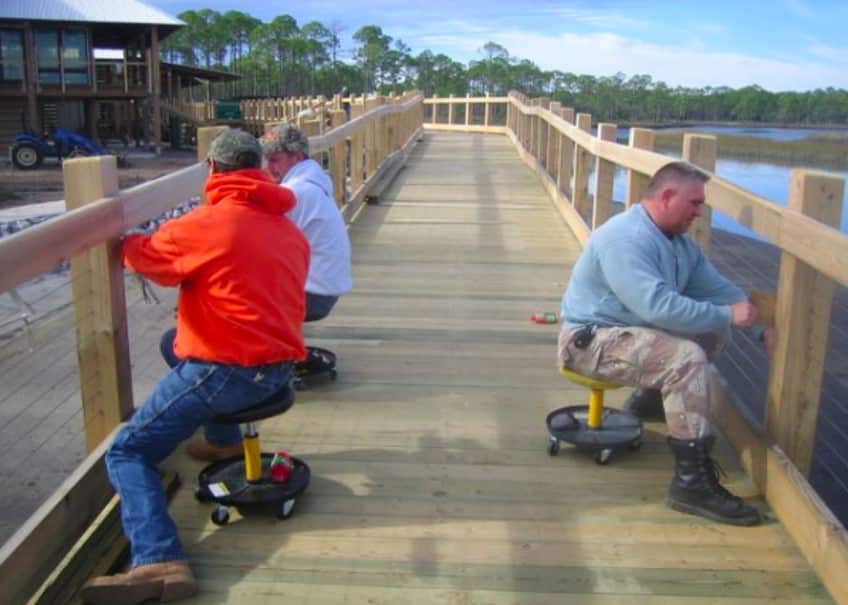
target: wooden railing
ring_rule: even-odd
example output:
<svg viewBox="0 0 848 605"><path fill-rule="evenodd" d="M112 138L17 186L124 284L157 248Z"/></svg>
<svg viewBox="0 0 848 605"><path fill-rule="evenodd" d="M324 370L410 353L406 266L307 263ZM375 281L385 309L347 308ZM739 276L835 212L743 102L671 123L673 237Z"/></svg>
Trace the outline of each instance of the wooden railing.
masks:
<svg viewBox="0 0 848 605"><path fill-rule="evenodd" d="M715 372L712 391L714 420L735 447L744 466L836 600L848 604L848 534L807 482L813 450L835 282L848 287L848 237L839 231L845 180L831 175L803 170L792 170L788 206L784 208L713 175L706 188L708 206L727 215L781 249L781 256L775 322L778 343L770 364L764 433L757 429L743 415L723 379ZM595 229L613 214L612 185L615 166L627 169L627 191L623 203L628 207L640 200L650 175L672 159L654 152L654 136L651 130L631 128L629 146L616 143L616 124L599 123L596 136L591 135L592 117L544 99L532 100L513 92L507 98L487 98L485 102L507 113L506 127L468 124L463 118L469 116L469 105L482 99L426 99L425 104L433 107L424 126L426 130L505 133L514 143L523 160L535 170L564 219L583 246ZM685 134L681 158L713 173L718 154L715 136ZM711 238L711 214L708 210L693 226L693 235L708 252ZM588 195L589 162L594 162L594 195Z"/></svg>
<svg viewBox="0 0 848 605"><path fill-rule="evenodd" d="M116 160L111 156L67 160L63 165L67 213L0 241L0 293L4 293L70 259L71 265L80 379L88 457L43 506L0 548L0 603L26 603L96 517L113 498L102 459L114 430L133 411L124 275L119 256L119 238L128 229L153 218L200 194L207 174L205 155L211 140L227 127L210 127L198 129L198 164L128 190L119 191ZM365 108L356 118L346 123L344 110L332 115L337 126L321 135L310 137L311 154L325 162L333 179L341 212L351 221L365 200L399 169L418 138L422 121L422 96L412 93L387 103L378 97L366 100ZM350 189L346 194L345 175L350 174Z"/></svg>

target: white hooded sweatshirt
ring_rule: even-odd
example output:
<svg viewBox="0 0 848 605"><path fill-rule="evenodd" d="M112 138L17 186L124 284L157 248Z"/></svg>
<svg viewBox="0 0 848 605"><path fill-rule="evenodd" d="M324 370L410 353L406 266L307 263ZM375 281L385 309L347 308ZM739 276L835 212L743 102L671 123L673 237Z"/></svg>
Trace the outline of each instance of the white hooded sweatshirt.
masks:
<svg viewBox="0 0 848 605"><path fill-rule="evenodd" d="M332 296L340 296L352 289L350 242L344 220L334 201L332 181L317 162L306 158L289 169L280 184L293 191L297 201L296 206L285 215L296 224L308 239L311 249L310 265L305 289L309 293Z"/></svg>

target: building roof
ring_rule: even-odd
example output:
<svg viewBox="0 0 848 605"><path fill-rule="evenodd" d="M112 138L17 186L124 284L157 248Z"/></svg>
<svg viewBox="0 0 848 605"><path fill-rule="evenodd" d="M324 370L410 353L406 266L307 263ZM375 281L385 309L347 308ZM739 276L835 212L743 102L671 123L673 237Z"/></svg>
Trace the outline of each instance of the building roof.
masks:
<svg viewBox="0 0 848 605"><path fill-rule="evenodd" d="M70 22L136 24L165 26L169 30L186 25L181 21L165 13L138 0L1 0L0 5L0 19L57 21Z"/></svg>

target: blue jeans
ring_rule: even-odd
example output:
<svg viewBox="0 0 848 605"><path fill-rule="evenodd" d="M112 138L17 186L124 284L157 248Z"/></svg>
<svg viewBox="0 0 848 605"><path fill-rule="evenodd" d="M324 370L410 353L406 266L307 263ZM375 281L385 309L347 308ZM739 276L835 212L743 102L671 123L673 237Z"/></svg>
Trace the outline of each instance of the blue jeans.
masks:
<svg viewBox="0 0 848 605"><path fill-rule="evenodd" d="M105 457L109 478L121 499L121 515L124 532L131 545L132 566L185 559L175 524L167 512L166 500L156 466L201 425L216 426L210 423L213 417L253 406L285 387L291 381L292 363L282 362L261 366L245 367L187 360L181 362L159 382L151 395L119 432ZM233 428L238 432L238 426L221 425L221 428Z"/></svg>
<svg viewBox="0 0 848 605"><path fill-rule="evenodd" d="M317 294L308 292L305 292L306 298L306 313L305 322L317 321L326 317L338 300L339 296Z"/></svg>
<svg viewBox="0 0 848 605"><path fill-rule="evenodd" d="M203 426L206 441L211 444L218 447L226 447L239 443L242 439L239 427L235 425L221 425L210 423ZM174 342L176 334L176 328L172 328L163 333L160 342L160 352L163 358L169 367L173 369L183 361L174 354Z"/></svg>

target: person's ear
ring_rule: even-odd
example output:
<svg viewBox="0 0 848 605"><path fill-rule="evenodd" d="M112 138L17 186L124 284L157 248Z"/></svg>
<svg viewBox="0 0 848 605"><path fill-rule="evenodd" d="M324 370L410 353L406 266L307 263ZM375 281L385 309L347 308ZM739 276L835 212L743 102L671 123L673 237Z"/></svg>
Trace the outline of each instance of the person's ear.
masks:
<svg viewBox="0 0 848 605"><path fill-rule="evenodd" d="M672 185L668 185L663 187L660 193L660 199L662 203L663 207L668 207L676 192L676 189Z"/></svg>

